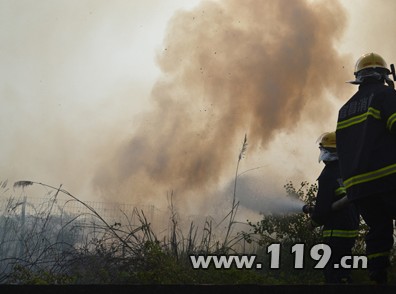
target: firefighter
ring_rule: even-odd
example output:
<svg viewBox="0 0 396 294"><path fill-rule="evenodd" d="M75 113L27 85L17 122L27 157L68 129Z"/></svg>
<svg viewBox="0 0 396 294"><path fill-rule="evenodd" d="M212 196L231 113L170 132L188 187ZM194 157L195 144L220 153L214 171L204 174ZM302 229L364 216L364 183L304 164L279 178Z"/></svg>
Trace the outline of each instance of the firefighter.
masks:
<svg viewBox="0 0 396 294"><path fill-rule="evenodd" d="M323 226L323 242L331 247L331 257L324 270L324 276L326 283L333 284L348 283L352 282L350 269L345 269L340 266L342 256L351 256L353 247L358 234L359 220L359 215L354 205L349 203L340 209L336 210L332 209L332 204L345 196L345 190L340 176L336 143L336 136L335 132L328 132L320 136L318 140L320 149L319 162L323 161L325 165L318 179L318 190L315 205L310 208L310 220L309 227L312 229L319 226Z"/></svg>
<svg viewBox="0 0 396 294"><path fill-rule="evenodd" d="M365 238L368 261L368 270L371 280L379 284L387 284L387 269L390 265L390 252L393 246L393 221L396 217L396 93L393 82L388 76L391 72L387 67L385 60L379 55L375 53L368 53L361 56L357 61L355 67L355 80L348 82L359 86L358 90L340 109L338 115L336 134L341 175L347 192L348 199L356 204L362 217L369 228Z"/></svg>

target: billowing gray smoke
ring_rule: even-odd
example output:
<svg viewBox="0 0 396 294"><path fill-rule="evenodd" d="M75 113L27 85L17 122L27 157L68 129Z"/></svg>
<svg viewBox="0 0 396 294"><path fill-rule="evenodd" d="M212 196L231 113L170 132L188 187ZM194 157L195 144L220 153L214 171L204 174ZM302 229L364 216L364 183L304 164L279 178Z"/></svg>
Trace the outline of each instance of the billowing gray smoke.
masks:
<svg viewBox="0 0 396 294"><path fill-rule="evenodd" d="M351 77L341 70L344 66L353 67L333 47L342 34L347 21L342 8L336 1L277 0L273 1L239 0L204 1L193 10L177 12L168 24L167 33L157 59L162 75L152 90L153 110L144 114L130 140L120 147L117 153L105 158L102 168L95 178L95 185L109 199L120 199L131 202L143 199L155 201L171 190L175 191L175 197L186 198L189 193L197 192L200 198L204 197L206 189L217 183L228 169L235 167L236 155L244 134L247 133L250 151L267 146L279 131L292 130L300 120L303 109L311 109L310 119L315 122L325 114L328 103L324 94L332 93L337 95L337 86Z"/></svg>

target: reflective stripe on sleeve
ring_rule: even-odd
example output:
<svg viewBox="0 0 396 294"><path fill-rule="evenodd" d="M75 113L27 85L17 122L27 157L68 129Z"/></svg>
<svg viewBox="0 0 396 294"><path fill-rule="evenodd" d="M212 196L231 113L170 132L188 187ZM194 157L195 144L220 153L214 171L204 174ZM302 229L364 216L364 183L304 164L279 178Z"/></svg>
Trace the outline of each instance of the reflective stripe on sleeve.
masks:
<svg viewBox="0 0 396 294"><path fill-rule="evenodd" d="M335 190L335 194L336 196L340 196L346 194L346 189L343 185L342 187L340 187Z"/></svg>
<svg viewBox="0 0 396 294"><path fill-rule="evenodd" d="M387 123L387 127L390 131L392 129L393 125L396 121L396 113L393 114L388 118Z"/></svg>
<svg viewBox="0 0 396 294"><path fill-rule="evenodd" d="M324 230L323 233L323 237L335 237L350 238L354 238L358 236L358 230Z"/></svg>

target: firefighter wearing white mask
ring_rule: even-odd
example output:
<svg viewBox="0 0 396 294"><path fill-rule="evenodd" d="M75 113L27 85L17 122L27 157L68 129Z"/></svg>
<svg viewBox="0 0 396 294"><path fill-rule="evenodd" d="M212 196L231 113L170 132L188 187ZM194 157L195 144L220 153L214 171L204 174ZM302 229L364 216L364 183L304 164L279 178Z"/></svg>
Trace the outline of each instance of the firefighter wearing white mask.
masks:
<svg viewBox="0 0 396 294"><path fill-rule="evenodd" d="M329 245L332 250L331 257L324 270L324 274L325 282L329 284L352 283L350 269L344 269L335 265L340 263L342 256L352 256L352 249L355 243L355 240L358 234L359 218L358 212L353 204L348 204L337 210L332 209L333 204L343 198L346 194L340 175L336 143L336 137L335 132L328 132L321 135L318 140L320 153L319 158L319 162L326 164L318 178L318 190L315 203L310 213L310 224L312 228L322 226L323 238L323 243Z"/></svg>

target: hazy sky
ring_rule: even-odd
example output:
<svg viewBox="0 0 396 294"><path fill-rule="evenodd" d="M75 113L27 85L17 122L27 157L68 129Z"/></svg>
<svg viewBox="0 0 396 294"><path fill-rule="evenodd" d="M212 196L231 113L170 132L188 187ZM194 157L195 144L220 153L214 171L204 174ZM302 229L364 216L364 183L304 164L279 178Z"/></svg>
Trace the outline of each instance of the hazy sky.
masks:
<svg viewBox="0 0 396 294"><path fill-rule="evenodd" d="M396 62L395 26L388 20L393 19L396 3L392 0L371 1L367 0L311 1L295 1L282 10L278 1L253 1L118 0L112 1L88 0L30 1L0 0L0 147L0 180L30 180L63 187L81 199L129 202L144 200L156 204L172 189L189 196L189 187L213 198L216 189L233 179L238 153L245 133L248 137L248 149L240 167L242 171L261 167L250 173L275 186L270 191L280 191L287 180L314 182L323 165L319 164L316 140L320 133L334 129L338 109L356 88L344 82L353 78L353 65L361 54L371 51L381 54L389 63ZM195 196L189 203L199 202Z"/></svg>
<svg viewBox="0 0 396 294"><path fill-rule="evenodd" d="M0 97L2 104L0 116L1 126L0 130L1 146L0 161L1 179L17 180L26 179L59 185L61 183L78 194L84 186L89 186L99 157L110 148L131 136L137 114L150 107L149 94L160 71L155 63L156 52L161 49L162 39L168 20L176 10L190 7L199 1L128 1L77 1L14 1L0 0L0 79Z"/></svg>

